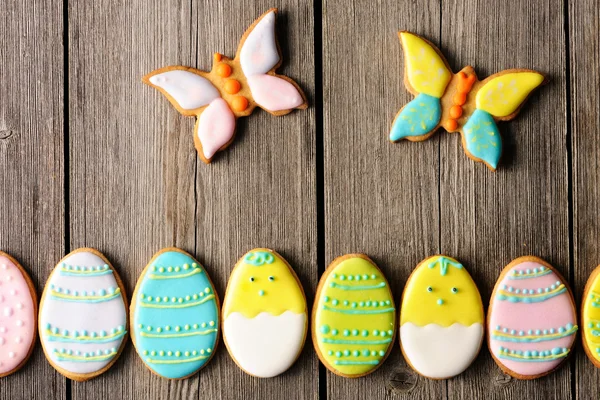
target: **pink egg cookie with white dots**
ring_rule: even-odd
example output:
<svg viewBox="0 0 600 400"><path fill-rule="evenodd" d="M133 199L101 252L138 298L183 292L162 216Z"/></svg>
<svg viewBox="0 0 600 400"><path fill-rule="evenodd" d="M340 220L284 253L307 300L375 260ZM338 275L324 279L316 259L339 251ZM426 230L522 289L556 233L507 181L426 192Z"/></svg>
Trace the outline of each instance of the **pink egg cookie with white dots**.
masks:
<svg viewBox="0 0 600 400"><path fill-rule="evenodd" d="M26 362L31 354L35 343L37 329L36 325L37 305L37 299L35 289L29 276L15 259L0 250L0 378L12 374L21 368Z"/></svg>

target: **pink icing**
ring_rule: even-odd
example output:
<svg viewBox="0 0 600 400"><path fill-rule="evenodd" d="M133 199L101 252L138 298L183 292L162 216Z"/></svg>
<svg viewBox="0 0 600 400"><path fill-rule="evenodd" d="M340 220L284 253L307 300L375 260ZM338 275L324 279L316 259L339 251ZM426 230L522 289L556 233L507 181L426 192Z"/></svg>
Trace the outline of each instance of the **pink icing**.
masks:
<svg viewBox="0 0 600 400"><path fill-rule="evenodd" d="M507 300L498 300L496 291L493 295L493 301L488 328L491 335L497 326L517 331L540 330L563 327L569 323L576 326L577 322L571 298L567 292L538 303L514 303ZM492 338L490 342L491 350L499 362L509 369L521 375L536 375L545 373L553 369L562 362L564 358L550 361L536 362L516 361L498 357L500 347L524 351L538 351L551 350L557 347L571 349L575 340L576 334L562 338L534 343L522 343L496 340ZM507 272L497 288L501 289L505 285L521 289L535 289L548 287L558 281L564 283L554 272L539 277L523 279L510 279L509 276L513 270L521 270L538 268L542 265L531 262L525 262L517 265Z"/></svg>
<svg viewBox="0 0 600 400"><path fill-rule="evenodd" d="M263 108L269 111L291 110L303 104L304 100L294 85L283 79L275 76L263 74L246 77L251 90L254 101Z"/></svg>
<svg viewBox="0 0 600 400"><path fill-rule="evenodd" d="M202 146L203 152L206 159L210 160L218 150L230 141L233 137L235 126L235 118L226 101L221 98L217 98L211 102L207 108L203 111L198 120L197 134Z"/></svg>
<svg viewBox="0 0 600 400"><path fill-rule="evenodd" d="M14 370L27 357L34 337L35 321L34 304L29 287L20 269L7 257L0 255L0 375Z"/></svg>

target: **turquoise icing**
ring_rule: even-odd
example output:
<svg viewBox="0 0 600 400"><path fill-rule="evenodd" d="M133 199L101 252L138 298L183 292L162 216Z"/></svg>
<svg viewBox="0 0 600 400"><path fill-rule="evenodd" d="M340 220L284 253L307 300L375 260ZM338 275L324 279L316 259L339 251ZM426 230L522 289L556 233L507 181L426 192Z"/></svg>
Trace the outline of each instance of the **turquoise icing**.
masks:
<svg viewBox="0 0 600 400"><path fill-rule="evenodd" d="M405 106L395 120L390 133L390 140L397 141L406 137L421 136L426 134L433 130L438 124L440 120L442 111L440 101L441 99L422 93Z"/></svg>
<svg viewBox="0 0 600 400"><path fill-rule="evenodd" d="M338 309L326 306L321 307L325 310L335 312L346 314L379 314L392 312L396 309L394 308L377 309L371 310L356 310L352 309L348 310L342 309Z"/></svg>
<svg viewBox="0 0 600 400"><path fill-rule="evenodd" d="M192 374L203 366L209 358L218 338L219 322L219 311L214 298L194 306L177 308L158 308L141 306L139 298L142 294L165 297L169 299L203 291L208 287L213 295L214 289L205 272L174 279L153 279L149 276L152 268L148 268L146 273L140 278L135 306L132 317L132 329L135 339L137 351L142 359L151 370L164 377L173 379L185 377ZM197 262L187 255L176 251L163 252L153 260L152 266L177 266L190 265ZM194 334L194 327L199 321L214 321L214 326L207 326L208 333L199 326L196 330L202 330L203 334ZM172 355L159 356L161 350L168 350ZM157 327L163 327L161 333L157 334ZM170 331L165 333L164 327L169 327ZM189 331L184 328L189 326ZM155 351L155 356L150 355ZM186 351L190 356L186 357ZM177 326L180 330L176 331Z"/></svg>
<svg viewBox="0 0 600 400"><path fill-rule="evenodd" d="M566 292L567 288L563 286L560 290L546 294L547 295L533 297L514 295L505 295L501 293L498 294L497 297L498 300L506 300L513 303L533 303L542 302Z"/></svg>
<svg viewBox="0 0 600 400"><path fill-rule="evenodd" d="M265 264L270 264L274 262L274 258L272 254L268 252L260 251L254 251L256 252L251 252L246 255L243 262L256 266L261 266Z"/></svg>
<svg viewBox="0 0 600 400"><path fill-rule="evenodd" d="M440 268L440 275L445 276L448 270L448 266L452 266L458 269L462 269L464 267L459 263L455 262L451 260L446 257L440 256L430 263L429 262L428 268L432 269L433 268L437 265L439 264ZM431 292L430 288L427 290Z"/></svg>
<svg viewBox="0 0 600 400"><path fill-rule="evenodd" d="M380 340L353 340L347 339L349 340L341 339L335 339L323 338L322 341L323 343L332 344L346 344L350 345L363 344L368 344L372 345L385 344L389 343L393 340L391 338Z"/></svg>
<svg viewBox="0 0 600 400"><path fill-rule="evenodd" d="M476 109L463 127L465 145L469 153L488 164L494 169L496 169L502 150L502 143L498 129L492 116L485 111Z"/></svg>
<svg viewBox="0 0 600 400"><path fill-rule="evenodd" d="M375 365L380 364L378 360L359 361L343 360L336 360L333 362L337 365Z"/></svg>

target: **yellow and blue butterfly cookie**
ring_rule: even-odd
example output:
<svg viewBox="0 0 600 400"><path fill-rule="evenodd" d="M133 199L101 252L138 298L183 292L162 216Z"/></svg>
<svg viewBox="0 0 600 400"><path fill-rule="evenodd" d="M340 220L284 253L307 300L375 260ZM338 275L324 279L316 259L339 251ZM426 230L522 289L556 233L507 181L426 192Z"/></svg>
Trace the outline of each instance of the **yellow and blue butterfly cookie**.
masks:
<svg viewBox="0 0 600 400"><path fill-rule="evenodd" d="M531 92L546 81L541 73L532 70L522 69L504 70L479 82L472 66L466 67L456 74L452 72L442 53L430 42L412 33L406 32L398 32L404 50L405 60L405 85L416 97L399 111L393 122L389 139L394 142L404 139L412 141L422 141L431 137L440 126L449 132L460 132L465 153L474 160L485 163L491 170L496 170L502 151L502 141L495 121L507 121L514 118Z"/></svg>

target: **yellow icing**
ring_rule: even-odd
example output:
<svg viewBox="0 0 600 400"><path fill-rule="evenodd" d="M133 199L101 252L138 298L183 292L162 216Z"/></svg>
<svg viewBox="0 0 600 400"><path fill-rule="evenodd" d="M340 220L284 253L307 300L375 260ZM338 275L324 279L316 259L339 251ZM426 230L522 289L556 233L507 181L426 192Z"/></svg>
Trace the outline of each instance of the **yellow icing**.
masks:
<svg viewBox="0 0 600 400"><path fill-rule="evenodd" d="M358 257L352 257L344 260L327 271L323 277L324 281L314 311L314 326L316 343L323 358L330 367L345 375L355 376L367 373L381 364L390 345L393 345L396 317L394 301L387 281L379 269L371 261ZM356 364L343 365L339 362Z"/></svg>
<svg viewBox="0 0 600 400"><path fill-rule="evenodd" d="M228 285L223 305L223 317L225 318L233 312L239 312L247 318L252 318L262 312L267 312L275 316L279 315L288 310L298 314L306 312L306 300L297 280L287 263L275 253L267 249L254 249L242 257L232 272ZM260 265L254 265L246 260L254 254L255 264L258 259L258 255L263 254L272 256ZM273 277L272 282L268 277Z"/></svg>
<svg viewBox="0 0 600 400"><path fill-rule="evenodd" d="M461 266L459 262L449 257L439 256L433 256L423 261L410 276L404 291L400 316L400 325L410 322L421 327L433 323L446 327L458 322L466 327L476 323L483 323L483 308L480 294L473 280L465 268ZM444 259L451 262L443 266ZM457 289L456 293L452 292L453 287ZM442 305L438 304L438 300L442 300Z"/></svg>
<svg viewBox="0 0 600 400"><path fill-rule="evenodd" d="M538 87L544 81L544 77L540 74L535 72L514 72L501 75L491 79L477 92L476 99L476 107L496 117L504 117L514 113L525 100L531 91Z"/></svg>
<svg viewBox="0 0 600 400"><path fill-rule="evenodd" d="M590 290L585 295L583 310L583 327L584 339L591 355L595 360L600 361L600 336L595 336L593 333L600 334L600 273L596 275L590 286ZM593 307L596 303L599 307Z"/></svg>
<svg viewBox="0 0 600 400"><path fill-rule="evenodd" d="M431 45L421 38L413 34L406 32L401 32L400 35L405 55L405 67L408 80L413 89L420 93L422 93L439 98L443 95L452 75L441 56L437 52Z"/></svg>

